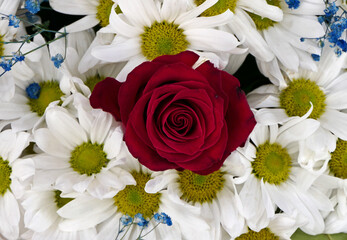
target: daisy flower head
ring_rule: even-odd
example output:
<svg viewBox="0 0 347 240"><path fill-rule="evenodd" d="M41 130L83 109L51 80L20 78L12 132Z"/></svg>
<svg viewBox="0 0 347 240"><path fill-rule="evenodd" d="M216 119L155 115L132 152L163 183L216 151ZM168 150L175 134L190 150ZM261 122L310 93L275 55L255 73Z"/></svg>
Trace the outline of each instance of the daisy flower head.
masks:
<svg viewBox="0 0 347 240"><path fill-rule="evenodd" d="M99 82L103 80L108 76L116 76L121 70L124 64L120 63L104 64L98 64L91 68L87 71L83 73L79 72L78 66L84 64L83 56L85 55L89 47L92 43L95 36L94 30L89 30L71 33L70 32L66 38L67 44L65 47L65 39L61 39L53 43L54 47L51 51L52 55L66 51L66 64L62 64L61 68L59 70L66 76L70 79L70 88L72 93L79 92L88 97L89 97L95 86Z"/></svg>
<svg viewBox="0 0 347 240"><path fill-rule="evenodd" d="M51 60L50 54L47 48L44 47L34 52L34 62L27 58L25 59L25 64L19 64L11 71L16 88L13 98L7 102L4 101L0 102L0 119L11 122L11 128L17 131L30 130L41 121L45 113L46 109L50 104L55 105L59 104L61 105L68 95L70 95L69 79L65 76L56 68ZM42 36L37 35L34 40L34 43L40 46L46 44Z"/></svg>
<svg viewBox="0 0 347 240"><path fill-rule="evenodd" d="M118 235L122 239L137 239L141 233L145 234L147 239L168 239L166 240L182 239L181 232L187 229L192 235L191 226L198 223L202 231L207 232L208 228L207 224L201 220L197 211L193 214L186 214L188 210L185 206L169 203L167 191L160 191L156 193L149 193L145 191L145 185L152 177L153 172L142 165L127 151L124 167L131 175L135 181L135 185L128 185L111 198L103 199L97 199L87 195L82 195L77 197L59 210L57 214L66 219L60 225L61 229L68 231L76 228L81 229L97 226L98 234L96 239L114 240ZM156 215L163 212L172 220L155 228L154 227L160 220L160 216ZM186 221L180 222L175 219L176 215L185 216ZM122 226L129 226L127 230L122 231ZM166 215L161 214L162 217Z"/></svg>
<svg viewBox="0 0 347 240"><path fill-rule="evenodd" d="M331 234L332 233L346 232L347 226L347 163L346 159L347 153L347 142L341 139L337 139L336 143L336 147L334 151L330 153L328 160L327 169L321 174L319 176L320 181L319 181L321 189L327 189L332 191L330 195L331 200L334 205L334 211L328 214L325 219L326 226L324 232Z"/></svg>
<svg viewBox="0 0 347 240"><path fill-rule="evenodd" d="M300 227L306 232L310 234L314 234L321 233L324 229L324 223L322 212L331 211L333 207L325 192L321 192L319 188L315 186L315 181L317 176L302 168L297 163L297 158L299 150L298 142L308 137L319 127L319 123L311 119L306 119L307 115L301 118L297 117L286 123L280 127L276 124L269 126L258 124L255 128L250 137L250 141L246 143L244 147L232 154L231 158L233 165L239 172L235 174L239 178L238 182L243 184L239 193L242 203L247 203L243 210L248 225L253 231L258 231L267 226L270 220L275 214L278 208L285 213L291 216L295 215L305 220L304 225Z"/></svg>
<svg viewBox="0 0 347 240"><path fill-rule="evenodd" d="M45 118L48 127L37 129L34 133L34 138L36 143L43 153L33 157L38 171L34 178L34 182L43 186L53 184L55 188L63 192L64 196L73 196L87 192L96 198L109 198L122 189L128 184L135 184L131 174L117 166L121 165L124 159L121 154L123 133L121 129L113 119L111 115L100 110L94 110L90 107L88 99L80 94L76 93L73 100L77 110L77 119L73 114L62 107L56 106L48 109Z"/></svg>
<svg viewBox="0 0 347 240"><path fill-rule="evenodd" d="M261 37L255 27L248 15L249 12L252 15L261 19L265 18L271 21L281 21L283 18L283 13L280 7L272 1L259 0L255 1L233 0L219 0L217 3L203 12L201 16L215 16L223 13L229 9L235 15L229 20L225 29L226 30L236 35L238 39L242 39L242 44L248 48L249 52L258 58L268 61L274 58L274 55ZM193 6L198 6L205 2L205 0L189 0Z"/></svg>
<svg viewBox="0 0 347 240"><path fill-rule="evenodd" d="M299 219L295 218L295 216L290 216L286 214L282 213L276 213L270 220L269 224L265 227L258 231L254 231L250 229L245 226L241 235L235 238L235 240L252 240L256 239L276 240L290 240L291 235L295 232L300 225L301 224Z"/></svg>
<svg viewBox="0 0 347 240"><path fill-rule="evenodd" d="M12 59L8 58L5 59L5 56L9 56L18 50L19 45L15 43L9 44L16 36L18 29L18 20L15 15L17 11L19 4L20 0L0 0L0 58L0 101L9 101L13 97L15 88L13 77L11 71L13 63ZM25 49L28 45L27 43L24 47Z"/></svg>
<svg viewBox="0 0 347 240"><path fill-rule="evenodd" d="M74 198L61 197L61 191L52 188L51 186L46 189L36 190L34 185L32 190L27 191L23 198L22 203L24 210L24 221L25 227L29 230L20 236L24 239L30 239L34 240L45 239L57 239L61 240L74 239L79 239L92 240L96 239L96 228L90 228L78 231L61 231L58 224L64 220L56 212Z"/></svg>
<svg viewBox="0 0 347 240"><path fill-rule="evenodd" d="M214 61L215 64L221 67L225 66L227 61L226 54L244 51L236 48L241 43L231 34L214 28L217 26L221 26L227 23L232 16L232 12L228 11L220 15L212 17L198 17L202 12L217 2L217 0L209 0L195 8L191 9L185 0L173 1L175 0L166 0L162 1L154 0L133 0L131 1L121 0L116 2L123 13L118 14L113 10L117 7L114 5L110 17L110 24L98 32L116 34L111 44L94 47L91 52L93 56L106 62L127 62L124 68L117 78L124 82L126 76L134 67L147 60L152 60L157 57L163 55L174 55L187 50L191 50Z"/></svg>
<svg viewBox="0 0 347 240"><path fill-rule="evenodd" d="M336 137L347 141L347 114L343 110L347 108L345 93L347 89L346 81L347 77L347 73L340 70L346 59L346 55L342 55L338 58L332 49L328 47L323 49L321 61L318 62L318 72L313 72L308 70L300 69L297 73L289 70L284 70L284 74L286 81L283 87L272 85L265 85L255 90L248 95L248 100L252 108L262 108L255 115L256 120L260 123L268 125L287 122L294 117L305 115L313 105L313 110L309 117L321 125L314 134L301 143L301 149L299 159L301 166L312 170L318 160L320 163L320 168L323 172L329 156L328 152L334 151L336 144Z"/></svg>
<svg viewBox="0 0 347 240"><path fill-rule="evenodd" d="M65 14L76 15L80 15L85 16L80 19L66 27L67 32L77 32L85 30L93 27L99 24L100 26L104 27L109 24L109 18L113 4L114 5L117 0L58 0L49 0L50 5L54 10ZM117 7L117 13L119 10Z"/></svg>
<svg viewBox="0 0 347 240"><path fill-rule="evenodd" d="M0 220L0 235L1 235L10 240L18 239L19 235L20 209L17 200L22 197L26 186L25 183L30 177L34 175L34 164L31 158L23 159L19 158L23 151L29 144L29 134L24 132L16 133L11 130L6 130L0 133L0 213L1 211Z"/></svg>
<svg viewBox="0 0 347 240"><path fill-rule="evenodd" d="M188 170L181 171L171 170L154 174L155 177L146 184L146 191L153 193L157 192L163 189L167 189L171 203L178 203L194 211L199 210L202 218L209 224L210 228L209 232L200 236L196 236L196 239L224 239L229 234L232 238L240 235L244 227L244 219L242 215L242 205L233 180L233 174L232 169L227 159L219 170L207 175L200 175ZM184 222L185 215L171 216L179 221ZM200 226L194 224L191 228L195 231L199 231Z"/></svg>

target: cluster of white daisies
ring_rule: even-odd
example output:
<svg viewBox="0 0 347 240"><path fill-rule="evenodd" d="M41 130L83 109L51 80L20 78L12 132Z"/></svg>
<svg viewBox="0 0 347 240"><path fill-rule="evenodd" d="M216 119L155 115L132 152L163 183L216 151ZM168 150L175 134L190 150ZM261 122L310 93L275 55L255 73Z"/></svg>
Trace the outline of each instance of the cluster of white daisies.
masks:
<svg viewBox="0 0 347 240"><path fill-rule="evenodd" d="M317 20L317 15L326 15L327 3L322 0L205 0L49 0L51 7L61 13L86 16L66 27L67 37L50 43L48 49L43 37L38 33L32 41L21 44L12 41L26 35L23 21L15 28L8 17L0 18L0 41L13 43L0 43L0 55L5 56L20 52L26 57L17 62L0 79L0 239L78 239L82 240L95 239L105 240L132 239L145 235L144 239L176 240L183 239L214 240L223 239L289 239L298 228L309 234L347 232L347 97L347 58L344 52L337 54L328 42L324 48L315 41L326 33L330 26ZM189 171L170 170L154 172L141 165L128 151L123 141L123 128L110 114L91 107L88 99L96 83L109 76L125 82L127 74L139 64L165 54L175 54L188 49L211 61L215 66L232 74L240 67L249 53L255 57L260 70L272 83L253 90L247 97L256 119L257 123L247 142L228 157L220 170L206 176L201 176ZM19 0L0 0L0 12L3 16L15 16L24 2ZM149 221L146 227L136 224L129 225L127 231L119 232L125 222L119 220L126 214L133 218L139 212ZM158 224L152 216L163 212L171 217L172 225ZM58 69L50 59L58 54L65 56ZM346 4L336 0L337 14L345 12ZM312 54L321 56L319 60L312 58ZM347 39L345 30L340 39ZM28 5L36 1L24 1ZM39 46L43 47L26 54Z"/></svg>

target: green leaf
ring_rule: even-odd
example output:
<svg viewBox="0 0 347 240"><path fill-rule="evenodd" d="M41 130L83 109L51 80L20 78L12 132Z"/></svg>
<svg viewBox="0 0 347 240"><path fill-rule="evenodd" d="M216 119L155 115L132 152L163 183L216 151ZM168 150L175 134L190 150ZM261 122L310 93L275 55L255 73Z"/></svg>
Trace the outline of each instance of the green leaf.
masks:
<svg viewBox="0 0 347 240"><path fill-rule="evenodd" d="M346 240L347 238L347 233L331 234L324 234L316 235L312 236L305 233L299 229L291 236L291 239L294 240Z"/></svg>

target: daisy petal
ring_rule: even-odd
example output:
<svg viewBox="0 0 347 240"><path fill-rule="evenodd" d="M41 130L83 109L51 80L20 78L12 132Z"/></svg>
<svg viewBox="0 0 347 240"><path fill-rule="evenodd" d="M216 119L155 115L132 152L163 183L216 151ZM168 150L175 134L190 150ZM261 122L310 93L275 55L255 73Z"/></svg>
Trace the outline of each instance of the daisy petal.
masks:
<svg viewBox="0 0 347 240"><path fill-rule="evenodd" d="M347 113L345 113L332 109L326 109L325 113L320 117L320 120L323 127L324 127L343 140L347 141Z"/></svg>
<svg viewBox="0 0 347 240"><path fill-rule="evenodd" d="M76 120L69 115L66 110L60 107L54 107L47 110L46 115L46 121L49 129L56 138L59 139L62 144L71 150L72 150L77 146L83 143L89 141L86 134L82 127L78 124Z"/></svg>

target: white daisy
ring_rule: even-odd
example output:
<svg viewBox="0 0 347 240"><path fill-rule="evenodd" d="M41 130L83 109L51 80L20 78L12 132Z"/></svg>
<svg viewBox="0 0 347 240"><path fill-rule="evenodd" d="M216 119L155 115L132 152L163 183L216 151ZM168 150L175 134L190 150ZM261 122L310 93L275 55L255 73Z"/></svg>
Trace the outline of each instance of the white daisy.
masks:
<svg viewBox="0 0 347 240"><path fill-rule="evenodd" d="M347 164L346 160L347 148L347 141L342 140L338 138L336 145L336 149L330 154L328 163L328 167L325 172L324 172L318 177L320 189L327 189L325 190L333 189L330 197L334 205L334 211L329 214L325 219L326 227L324 232L329 233L333 233L346 232L347 226Z"/></svg>
<svg viewBox="0 0 347 240"><path fill-rule="evenodd" d="M145 167L139 164L138 160L133 158L127 150L125 144L123 150L128 154L124 167L129 171L136 182L135 186L129 185L111 198L102 200L93 198L89 196L80 196L67 204L57 212L58 214L67 219L60 224L60 228L67 231L78 228L83 229L97 225L98 233L97 239L114 240L122 226L120 218L126 214L133 218L138 213L142 214L144 218L148 220L157 212L163 212L170 216L172 221L172 226L161 224L148 234L145 239L156 239L177 240L182 239L181 234L189 233L189 238L208 233L209 228L205 222L200 219L200 212L196 209L191 209L179 204L169 202L167 191L160 191L157 193L148 193L144 190L146 182L151 179L152 172ZM125 235L123 239L135 239L140 235L141 228L134 223L126 233L122 231L121 236ZM149 221L148 227L143 230L143 234L147 234L155 225L154 221ZM191 228L196 225L199 226L199 232L195 233ZM180 222L176 219L185 219L184 222Z"/></svg>
<svg viewBox="0 0 347 240"><path fill-rule="evenodd" d="M220 15L212 17L198 17L201 13L218 1L216 0L208 0L198 7L191 9L185 0L166 0L161 2L157 0L135 0L131 1L123 0L119 0L118 5L123 13L118 14L113 10L117 7L114 5L110 17L110 24L98 32L116 34L111 44L107 45L97 46L92 49L92 55L101 60L109 62L127 62L121 73L118 75L117 79L124 82L126 76L134 67L147 60L151 60L162 55L170 55L177 54L186 50L192 50L211 59L220 67L225 67L230 53L244 51L236 48L239 44L238 40L232 34L219 30L213 28L226 24L232 16L232 12L228 11Z"/></svg>
<svg viewBox="0 0 347 240"><path fill-rule="evenodd" d="M239 170L238 174L239 178L238 182L244 182L241 190L239 194L242 203L246 206L243 211L245 217L248 225L253 231L258 231L266 227L278 208L288 215L297 215L305 220L305 224L301 227L306 233L313 234L321 233L324 229L324 223L322 211L330 211L334 208L328 197L313 184L317 176L299 167L296 160L299 149L297 142L308 137L319 127L319 123L311 119L306 119L307 115L301 118L297 117L279 127L275 125L268 126L257 124L250 136L250 141L246 143L244 147L231 154L231 159L235 168Z"/></svg>
<svg viewBox="0 0 347 240"><path fill-rule="evenodd" d="M59 70L66 76L71 80L71 84L70 88L72 93L76 92L80 92L89 97L95 85L99 82L103 80L107 77L116 77L119 72L120 72L124 65L120 63L104 64L99 64L85 72L82 75L78 69L79 64L83 65L82 58L86 53L88 49L95 37L93 30L89 30L87 31L82 31L73 33L69 33L66 40L67 42L67 46L65 46L65 39L59 40L53 43L54 47L51 51L51 55L55 55L56 53L60 53L66 51L66 55L65 64L63 64Z"/></svg>
<svg viewBox="0 0 347 240"><path fill-rule="evenodd" d="M265 85L255 90L248 95L248 100L251 107L261 109L254 114L257 122L268 125L287 122L294 117L304 115L310 108L310 101L313 105L313 111L309 117L321 125L319 129L311 136L301 143L299 161L301 166L312 170L317 167L318 162L318 169L324 171L329 156L328 152L334 151L336 144L336 137L347 141L347 113L341 111L347 108L347 104L345 94L347 90L347 73L340 70L346 59L346 55L342 55L338 58L330 47L323 49L323 54L318 66L318 71L314 72L301 69L297 72L286 70L285 75L286 81L283 87L279 87L274 85Z"/></svg>
<svg viewBox="0 0 347 240"><path fill-rule="evenodd" d="M208 234L196 237L196 239L225 239L224 232L227 232L232 238L240 235L244 227L244 219L242 215L242 205L234 184L233 177L233 170L228 159L219 170L205 176L196 174L188 170L180 171L172 170L168 170L162 173L155 173L154 178L147 183L145 190L148 192L154 193L167 188L169 195L170 201L179 203L183 205L201 210L201 218L207 221L211 228ZM201 226L195 225L194 229L198 232ZM182 219L175 219L180 222L184 222L185 215Z"/></svg>
<svg viewBox="0 0 347 240"><path fill-rule="evenodd" d="M276 84L278 83L275 77L279 70L279 66L283 66L288 69L296 72L300 68L308 69L314 71L318 70L315 62L310 54L315 54L320 55L322 49L312 39L320 37L324 35L325 31L323 27L318 21L316 15L323 15L325 7L324 1L318 0L301 0L298 8L289 8L285 0L278 0L273 2L283 10L283 20L279 22L275 22L268 19L262 19L251 14L245 17L253 20L252 25L257 28L259 36L256 39L262 38L262 41L255 41L251 40L255 47L258 46L258 49L264 49L264 42L267 49L270 49L275 58L271 60L266 60L255 55L257 59L259 68L263 74ZM279 84L284 81L281 78ZM304 41L300 40L305 37Z"/></svg>
<svg viewBox="0 0 347 240"><path fill-rule="evenodd" d="M20 211L19 205L17 199L21 198L25 190L25 181L29 179L34 173L34 166L33 162L30 158L20 159L19 157L24 149L29 143L29 134L24 132L16 133L11 130L6 130L0 133L0 223L0 235L4 236L6 239L13 240L18 239L19 233Z"/></svg>
<svg viewBox="0 0 347 240"><path fill-rule="evenodd" d="M38 240L44 239L61 240L77 239L84 240L92 240L96 239L96 228L91 228L79 231L64 232L59 229L59 224L63 219L56 213L59 209L73 199L71 198L64 198L60 196L61 192L52 188L44 190L33 190L27 191L23 199L22 204L25 210L24 219L25 227L29 229L22 237L27 239Z"/></svg>
<svg viewBox="0 0 347 240"><path fill-rule="evenodd" d="M245 226L241 235L235 238L235 240L247 240L251 239L251 240L255 239L268 240L290 240L291 235L295 232L300 225L301 224L299 219L295 218L295 216L290 216L286 214L280 213L282 214L275 214L270 220L269 224L264 228L258 231L254 231L250 229Z"/></svg>
<svg viewBox="0 0 347 240"><path fill-rule="evenodd" d="M17 35L18 30L21 26L17 28L13 26L9 26L9 15L16 15L20 0L0 0L0 58L5 56L7 60L12 58L7 56L11 56L15 53L19 54L18 53L21 43L17 43L12 40L17 39L22 40L18 34ZM14 80L12 75L12 71L4 73L2 68L0 68L0 74L3 74L0 79L0 101L8 101L14 96L15 88ZM24 53L34 48L35 44L31 43L25 43L21 48L21 52ZM33 61L37 61L39 56L37 53L27 55L27 59L28 58ZM23 65L23 63L16 63L12 68L19 67L16 65ZM5 44L2 42L12 42Z"/></svg>
<svg viewBox="0 0 347 240"><path fill-rule="evenodd" d="M89 104L89 100L80 94L76 93L74 103L77 110L78 120L65 109L57 106L48 109L45 118L48 127L37 129L34 133L34 138L36 143L43 153L33 157L36 167L38 170L34 178L34 183L44 186L52 184L66 196L74 196L78 193L82 193L87 192L94 197L102 199L109 198L113 196L128 184L134 184L134 181L130 174L116 165L122 164L123 160L122 156L120 155L123 133L121 129L110 114L106 113L99 109L92 109Z"/></svg>
<svg viewBox="0 0 347 240"><path fill-rule="evenodd" d="M229 21L225 30L230 31L243 41L242 43L249 49L250 53L259 58L268 61L274 58L274 55L263 39L257 31L252 20L248 16L247 12L251 13L255 16L270 19L277 22L283 20L283 13L280 7L273 4L273 1L257 0L219 0L217 3L202 13L202 16L215 16L221 14L227 10L229 10L235 14ZM196 6L201 4L206 0L189 0L192 5Z"/></svg>
<svg viewBox="0 0 347 240"><path fill-rule="evenodd" d="M50 5L54 10L65 14L76 15L83 15L84 17L66 27L67 32L76 32L85 30L93 27L99 24L103 27L107 26L109 23L109 17L111 10L112 6L116 0L49 0Z"/></svg>
<svg viewBox="0 0 347 240"><path fill-rule="evenodd" d="M50 56L47 48L44 47L39 50L35 51L40 56L40 60L38 62L34 62L29 59L25 59L25 64L16 64L15 67L11 71L15 85L16 85L14 96L9 102L0 101L0 119L10 121L12 129L19 131L32 129L37 124L41 121L46 109L51 103L54 105L61 104L65 97L70 94L70 89L68 84L65 84L70 81L56 68L50 58ZM39 35L34 38L34 43L38 45L46 44L43 38Z"/></svg>

